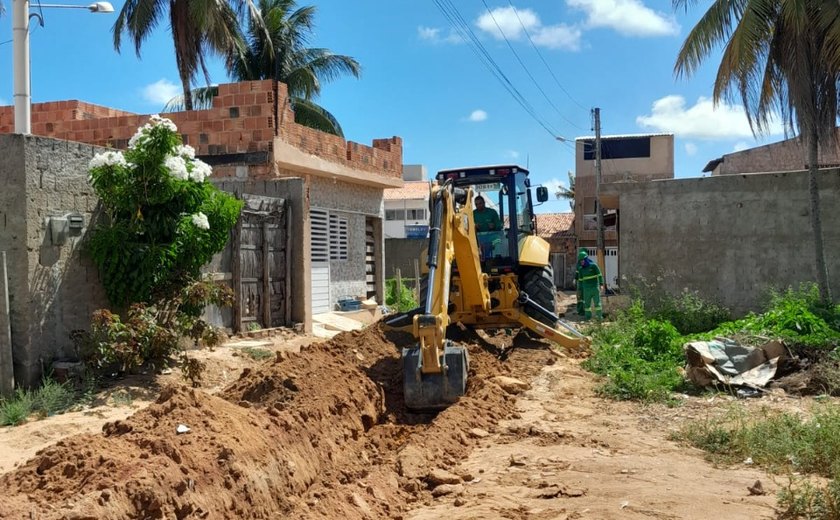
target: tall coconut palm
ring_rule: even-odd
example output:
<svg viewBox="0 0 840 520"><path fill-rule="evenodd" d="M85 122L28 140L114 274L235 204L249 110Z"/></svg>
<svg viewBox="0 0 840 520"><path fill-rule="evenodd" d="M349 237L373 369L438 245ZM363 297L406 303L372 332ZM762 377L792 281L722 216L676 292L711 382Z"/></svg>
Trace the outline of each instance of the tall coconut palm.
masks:
<svg viewBox="0 0 840 520"><path fill-rule="evenodd" d="M209 84L210 79L205 61L211 53L226 56L241 54L245 47L238 22L247 8L254 23L259 27L261 22L251 0L126 0L113 27L114 47L119 53L124 33L131 41L139 58L142 45L158 25L167 15L174 43L177 68L184 92L184 104L187 110L192 110L193 106L190 88L200 70Z"/></svg>
<svg viewBox="0 0 840 520"><path fill-rule="evenodd" d="M725 45L713 90L713 100L739 100L743 105L753 132L758 135L767 131L776 113L780 112L787 132L799 134L807 146L808 179L810 202L810 217L816 256L816 271L821 297L825 302L832 302L823 244L818 177L818 158L820 146L835 146L840 62L840 4L835 0L715 0L688 35L678 55L674 71L677 76L692 74L717 46ZM672 0L676 8L686 8L697 0Z"/></svg>
<svg viewBox="0 0 840 520"><path fill-rule="evenodd" d="M351 57L335 54L327 49L306 47L315 27L314 20L317 9L313 6L296 7L295 0L259 0L259 16L265 26L262 31L257 18L249 17L246 34L247 46L243 54L230 54L227 63L228 72L236 81L248 81L272 79L286 83L295 115L295 122L337 135L343 135L340 125L334 116L313 101L321 92L322 84L348 74L358 78L361 71L359 63ZM207 107L211 105L216 89L210 88L193 90L193 97L202 100ZM182 105L182 98L175 98L168 103L165 110L179 110Z"/></svg>

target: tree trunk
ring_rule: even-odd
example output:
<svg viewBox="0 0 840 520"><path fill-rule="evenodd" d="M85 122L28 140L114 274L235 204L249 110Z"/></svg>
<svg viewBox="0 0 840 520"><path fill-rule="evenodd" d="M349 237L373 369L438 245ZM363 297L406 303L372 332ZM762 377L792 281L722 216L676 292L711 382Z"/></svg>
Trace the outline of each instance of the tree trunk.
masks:
<svg viewBox="0 0 840 520"><path fill-rule="evenodd" d="M179 75L182 83L184 100L184 109L187 111L193 111L193 105L192 92L191 92L189 75L180 70L181 67L179 67Z"/></svg>
<svg viewBox="0 0 840 520"><path fill-rule="evenodd" d="M818 179L818 155L819 145L817 132L813 130L809 132L808 155L809 177L808 181L809 189L810 221L813 233L816 258L817 281L821 298L824 303L831 304L832 300L825 257L821 221L820 198Z"/></svg>

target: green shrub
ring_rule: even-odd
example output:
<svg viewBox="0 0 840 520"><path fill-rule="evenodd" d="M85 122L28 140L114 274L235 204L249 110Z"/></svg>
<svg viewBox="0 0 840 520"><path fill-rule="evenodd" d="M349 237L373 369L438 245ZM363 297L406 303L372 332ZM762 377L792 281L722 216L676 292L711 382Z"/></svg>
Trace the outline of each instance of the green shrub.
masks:
<svg viewBox="0 0 840 520"><path fill-rule="evenodd" d="M60 383L48 378L44 378L40 387L32 393L32 408L36 411L45 416L49 416L64 412L73 406L77 402L77 397L75 392L68 383Z"/></svg>
<svg viewBox="0 0 840 520"><path fill-rule="evenodd" d="M418 306L413 290L402 283L398 292L396 279L386 280L386 291L385 304L396 309L399 313L411 310Z"/></svg>
<svg viewBox="0 0 840 520"><path fill-rule="evenodd" d="M31 414L33 402L31 394L25 390L19 389L15 393L14 397L0 401L0 425L7 426L15 426L24 423Z"/></svg>
<svg viewBox="0 0 840 520"><path fill-rule="evenodd" d="M717 304L706 301L695 292L686 291L675 297L668 295L661 299L658 306L650 311L651 317L671 323L681 334L685 335L709 331L715 328L722 323L731 320L731 314L728 309Z"/></svg>
<svg viewBox="0 0 840 520"><path fill-rule="evenodd" d="M95 226L90 238L89 251L98 269L106 292L112 303L121 307L138 302L149 302L162 296L168 297L199 276L200 268L225 247L231 229L239 218L241 202L219 190L206 180L212 168L195 157L193 148L183 144L175 126L169 119L152 116L149 123L140 128L131 140L127 152L109 151L97 155L90 161L90 180L104 210L104 216Z"/></svg>
<svg viewBox="0 0 840 520"><path fill-rule="evenodd" d="M683 386L683 378L679 370L679 359L682 355L679 333L668 323L645 319L642 303L635 301L629 309L619 314L613 323L596 325L591 331L593 342L593 355L584 362L584 367L605 377L604 381L598 388L599 393L616 399L669 402L672 392Z"/></svg>
<svg viewBox="0 0 840 520"><path fill-rule="evenodd" d="M90 332L77 332L73 335L81 359L90 367L100 370L116 370L127 372L145 365L154 369L163 368L174 354L180 354L183 369L187 369L194 384L200 376L200 364L190 363L182 346L186 339L198 346L215 347L222 341L219 331L200 318L200 311L209 304L223 306L232 304L232 293L229 288L204 279L191 283L174 296L160 300L155 305L135 304L130 307L124 318L105 309L94 311Z"/></svg>
<svg viewBox="0 0 840 520"><path fill-rule="evenodd" d="M804 479L791 480L790 483L778 493L779 519L784 520L804 519L809 520L837 520L840 516L840 482L834 479L822 486L814 484Z"/></svg>

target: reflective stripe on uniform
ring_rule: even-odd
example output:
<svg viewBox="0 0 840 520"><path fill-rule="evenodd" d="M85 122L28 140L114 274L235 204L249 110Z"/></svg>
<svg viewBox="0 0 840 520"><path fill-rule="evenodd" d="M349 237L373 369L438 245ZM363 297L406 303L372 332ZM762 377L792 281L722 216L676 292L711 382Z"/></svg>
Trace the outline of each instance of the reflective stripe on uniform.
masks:
<svg viewBox="0 0 840 520"><path fill-rule="evenodd" d="M580 278L581 281L591 280L592 279L596 279L600 277L599 275L590 275L592 276L588 276Z"/></svg>

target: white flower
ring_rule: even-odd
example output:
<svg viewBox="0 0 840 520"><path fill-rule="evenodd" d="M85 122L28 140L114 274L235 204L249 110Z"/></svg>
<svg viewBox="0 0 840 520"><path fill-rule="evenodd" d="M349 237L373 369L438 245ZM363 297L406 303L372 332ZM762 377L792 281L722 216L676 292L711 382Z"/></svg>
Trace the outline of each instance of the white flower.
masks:
<svg viewBox="0 0 840 520"><path fill-rule="evenodd" d="M204 181L208 177L212 174L212 170L211 166L204 162L199 159L195 159L193 162L193 168L190 174L190 178L194 181L199 183Z"/></svg>
<svg viewBox="0 0 840 520"><path fill-rule="evenodd" d="M151 127L148 123L138 129L129 141L129 147L134 148L138 145L142 144L145 140L149 131Z"/></svg>
<svg viewBox="0 0 840 520"><path fill-rule="evenodd" d="M128 166L128 164L121 152L117 151L107 151L102 153L101 153L94 156L89 163L89 168L92 169L104 166Z"/></svg>
<svg viewBox="0 0 840 520"><path fill-rule="evenodd" d="M186 159L195 159L195 151L193 147L189 145L177 145L174 150L174 154L180 156L184 157Z"/></svg>
<svg viewBox="0 0 840 520"><path fill-rule="evenodd" d="M188 177L187 165L183 157L170 155L165 158L164 165L170 172L172 176L180 180L186 180Z"/></svg>
<svg viewBox="0 0 840 520"><path fill-rule="evenodd" d="M154 126L162 126L172 131L173 132L177 132L177 127L171 119L164 118L156 114L150 117L150 124Z"/></svg>
<svg viewBox="0 0 840 520"><path fill-rule="evenodd" d="M210 227L208 219L206 215L201 212L193 214L191 218L193 224L197 227L201 229L208 230Z"/></svg>

